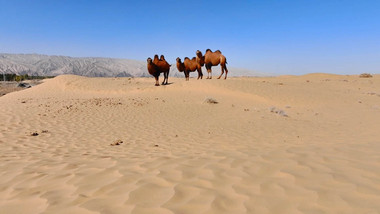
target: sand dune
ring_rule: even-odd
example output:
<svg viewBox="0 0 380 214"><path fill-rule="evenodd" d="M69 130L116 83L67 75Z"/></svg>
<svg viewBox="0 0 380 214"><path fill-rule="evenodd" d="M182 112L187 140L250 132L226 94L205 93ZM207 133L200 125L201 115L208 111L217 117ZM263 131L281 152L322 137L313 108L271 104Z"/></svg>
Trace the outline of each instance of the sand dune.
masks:
<svg viewBox="0 0 380 214"><path fill-rule="evenodd" d="M376 74L373 78L320 74L301 76L284 76L268 78L230 78L226 80L191 80L187 82L182 78L169 78L170 85L155 87L153 78L89 78L69 75L59 76L29 89L8 94L0 98L0 213L214 213L380 213L380 134L379 130L380 112L380 76ZM209 98L216 100L216 104L205 102ZM109 145L118 140L123 141L120 145Z"/></svg>

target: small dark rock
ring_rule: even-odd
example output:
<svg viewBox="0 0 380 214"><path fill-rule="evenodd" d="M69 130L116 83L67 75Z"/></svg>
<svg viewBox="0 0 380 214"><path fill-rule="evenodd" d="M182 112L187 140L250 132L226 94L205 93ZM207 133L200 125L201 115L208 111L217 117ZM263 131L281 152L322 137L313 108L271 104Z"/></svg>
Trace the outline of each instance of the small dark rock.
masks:
<svg viewBox="0 0 380 214"><path fill-rule="evenodd" d="M30 88L31 86L27 83L20 83L19 82L18 87L26 88Z"/></svg>

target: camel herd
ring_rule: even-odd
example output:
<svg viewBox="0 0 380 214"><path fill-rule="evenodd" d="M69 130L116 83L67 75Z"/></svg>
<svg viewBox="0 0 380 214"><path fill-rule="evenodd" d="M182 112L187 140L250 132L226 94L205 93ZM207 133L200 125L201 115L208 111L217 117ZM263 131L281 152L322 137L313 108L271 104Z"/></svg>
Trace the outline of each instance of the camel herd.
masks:
<svg viewBox="0 0 380 214"><path fill-rule="evenodd" d="M220 64L221 68L221 73L218 79L220 79L225 71L225 80L227 77L228 70L226 66L227 63L226 58L219 50L213 52L208 48L204 56L201 51L197 50L196 53L196 57L191 58L185 57L183 63L179 56L176 60L176 65L179 72L184 72L186 80L187 82L189 79L189 73L196 71L198 72L198 79L203 79L202 66L206 67L208 73L207 80L212 78L211 71L212 73L211 67L216 66ZM154 76L156 81L155 85L159 87L159 77L162 72L164 75L164 81L161 83L164 85L168 84L168 78L170 67L171 65L166 61L164 56L162 54L159 59L157 54L155 55L153 60L149 57L147 60L147 68L149 73Z"/></svg>

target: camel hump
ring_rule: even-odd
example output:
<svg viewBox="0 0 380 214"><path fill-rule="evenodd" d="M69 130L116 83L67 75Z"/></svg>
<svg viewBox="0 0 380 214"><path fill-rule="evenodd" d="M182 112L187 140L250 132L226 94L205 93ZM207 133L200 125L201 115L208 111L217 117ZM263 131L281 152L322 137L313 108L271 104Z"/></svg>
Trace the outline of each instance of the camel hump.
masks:
<svg viewBox="0 0 380 214"><path fill-rule="evenodd" d="M191 59L192 61L196 60L196 57L194 57Z"/></svg>
<svg viewBox="0 0 380 214"><path fill-rule="evenodd" d="M221 54L222 52L220 50L216 50L215 53L217 52Z"/></svg>
<svg viewBox="0 0 380 214"><path fill-rule="evenodd" d="M160 60L165 60L165 59L164 55L161 55L160 58Z"/></svg>
<svg viewBox="0 0 380 214"><path fill-rule="evenodd" d="M206 49L206 52L212 52L211 49Z"/></svg>
<svg viewBox="0 0 380 214"><path fill-rule="evenodd" d="M190 58L186 57L183 59L186 60L186 59L189 60L189 59Z"/></svg>
<svg viewBox="0 0 380 214"><path fill-rule="evenodd" d="M157 63L159 60L157 53L156 55L154 55L153 63Z"/></svg>

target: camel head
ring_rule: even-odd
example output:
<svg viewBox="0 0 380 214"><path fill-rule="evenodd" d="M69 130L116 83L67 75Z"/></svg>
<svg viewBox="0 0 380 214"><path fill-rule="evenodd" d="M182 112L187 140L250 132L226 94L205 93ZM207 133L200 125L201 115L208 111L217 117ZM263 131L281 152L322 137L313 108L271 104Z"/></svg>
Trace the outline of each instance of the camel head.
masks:
<svg viewBox="0 0 380 214"><path fill-rule="evenodd" d="M203 56L201 51L197 50L196 55L196 60L202 67L204 64L204 56Z"/></svg>
<svg viewBox="0 0 380 214"><path fill-rule="evenodd" d="M147 57L147 62L148 64L152 63L152 59L149 57L148 59Z"/></svg>
<svg viewBox="0 0 380 214"><path fill-rule="evenodd" d="M183 64L181 60L178 56L176 59L177 64L176 62L176 65L179 72L183 72L185 70L184 63Z"/></svg>
<svg viewBox="0 0 380 214"><path fill-rule="evenodd" d="M197 50L196 52L196 56L200 57L200 59L203 55L201 51Z"/></svg>

